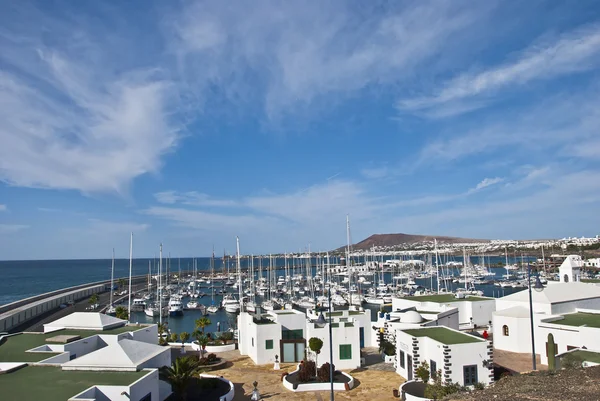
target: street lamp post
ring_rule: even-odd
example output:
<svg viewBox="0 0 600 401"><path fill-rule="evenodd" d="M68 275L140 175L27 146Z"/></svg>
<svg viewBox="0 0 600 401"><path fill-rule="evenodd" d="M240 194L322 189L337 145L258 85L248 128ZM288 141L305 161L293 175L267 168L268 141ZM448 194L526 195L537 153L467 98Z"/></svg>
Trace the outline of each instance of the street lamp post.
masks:
<svg viewBox="0 0 600 401"><path fill-rule="evenodd" d="M328 300L329 322L328 320L329 326L329 340L330 362L330 368L329 366L330 372L330 400L334 401L334 388L333 383L334 385L333 370L333 354L332 331L332 319L331 296L331 287L328 290ZM324 317L322 311L319 316L315 323L323 327L327 322Z"/></svg>
<svg viewBox="0 0 600 401"><path fill-rule="evenodd" d="M534 372L536 369L536 362L535 339L534 331L533 310L532 294L531 275L531 266L532 265L528 264L528 284L529 298L530 320L531 331L532 353L532 365ZM537 292L541 292L544 288L541 282L538 274L537 273L535 284L532 288Z"/></svg>

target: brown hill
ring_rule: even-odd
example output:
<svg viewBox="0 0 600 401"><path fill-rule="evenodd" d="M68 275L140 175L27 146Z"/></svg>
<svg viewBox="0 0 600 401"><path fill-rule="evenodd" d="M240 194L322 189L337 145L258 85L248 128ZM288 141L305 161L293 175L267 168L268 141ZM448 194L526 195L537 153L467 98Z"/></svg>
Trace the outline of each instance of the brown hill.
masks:
<svg viewBox="0 0 600 401"><path fill-rule="evenodd" d="M484 243L489 242L489 240L477 239L469 239L456 237L442 236L418 235L399 233L396 234L375 234L352 246L353 250L366 250L370 249L374 246L379 247L389 247L405 245L410 245L427 242L433 242L435 238L438 243L468 243L479 242Z"/></svg>

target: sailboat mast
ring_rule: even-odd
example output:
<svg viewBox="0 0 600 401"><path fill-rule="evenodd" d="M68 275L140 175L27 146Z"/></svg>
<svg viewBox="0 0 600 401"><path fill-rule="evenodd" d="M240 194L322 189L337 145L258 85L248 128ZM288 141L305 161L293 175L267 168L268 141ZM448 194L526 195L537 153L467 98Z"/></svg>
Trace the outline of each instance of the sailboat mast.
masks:
<svg viewBox="0 0 600 401"><path fill-rule="evenodd" d="M463 266L465 282L465 291L467 288L467 265L468 267L466 252L465 248L463 246Z"/></svg>
<svg viewBox="0 0 600 401"><path fill-rule="evenodd" d="M132 258L133 236L133 232L131 233L130 242L129 264L129 284L128 305L128 320L131 321L131 303L132 281Z"/></svg>
<svg viewBox="0 0 600 401"><path fill-rule="evenodd" d="M437 277L437 292L439 295L440 291L440 274L438 260L437 240L435 239L434 238L435 256L436 260L435 261L436 265Z"/></svg>
<svg viewBox="0 0 600 401"><path fill-rule="evenodd" d="M239 237L236 236L237 261L238 269L238 281L239 279L238 287L240 307L240 311L243 311L243 292L241 265L240 258Z"/></svg>
<svg viewBox="0 0 600 401"><path fill-rule="evenodd" d="M352 305L351 281L350 260L350 229L349 216L347 213L347 247L346 264L348 276L349 302L350 305Z"/></svg>
<svg viewBox="0 0 600 401"><path fill-rule="evenodd" d="M115 260L114 253L114 249L113 247L112 254L111 274L111 281L110 296L110 300L109 307L112 307L113 303L114 282L114 258Z"/></svg>
<svg viewBox="0 0 600 401"><path fill-rule="evenodd" d="M159 324L162 325L162 243L160 244L159 261L159 291Z"/></svg>

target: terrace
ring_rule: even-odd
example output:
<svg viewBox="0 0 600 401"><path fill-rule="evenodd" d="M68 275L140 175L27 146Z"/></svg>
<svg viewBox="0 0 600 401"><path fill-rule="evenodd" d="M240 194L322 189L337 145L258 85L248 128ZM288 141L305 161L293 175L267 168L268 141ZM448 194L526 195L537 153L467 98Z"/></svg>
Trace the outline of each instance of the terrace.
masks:
<svg viewBox="0 0 600 401"><path fill-rule="evenodd" d="M57 367L33 367L29 366L8 374L0 375L0 386L2 390L2 401L36 401L40 400L53 401L64 401L95 385L106 385L125 386L133 383L148 374L149 370L136 372L105 372L83 371L64 371Z"/></svg>
<svg viewBox="0 0 600 401"><path fill-rule="evenodd" d="M600 314L577 312L579 313L566 314L560 319L549 321L545 321L548 323L564 325L580 327L584 327L600 328Z"/></svg>
<svg viewBox="0 0 600 401"><path fill-rule="evenodd" d="M493 300L493 298L473 296L467 296L464 298L457 298L452 294L436 294L434 295L430 295L414 296L404 297L403 299L420 302L448 303L465 301L470 302L476 302Z"/></svg>
<svg viewBox="0 0 600 401"><path fill-rule="evenodd" d="M99 334L109 334L114 335L137 330L140 327L134 326L124 326L118 328L100 331L98 330L63 330L46 333L25 333L14 336L4 338L0 344L0 362L38 362L56 355L59 353L45 352L26 352L26 351L46 344L48 339L60 335L78 336L85 338Z"/></svg>
<svg viewBox="0 0 600 401"><path fill-rule="evenodd" d="M430 328L401 330L405 333L413 337L427 337L443 344L449 345L482 342L483 340L474 336L462 333L443 327L434 327Z"/></svg>

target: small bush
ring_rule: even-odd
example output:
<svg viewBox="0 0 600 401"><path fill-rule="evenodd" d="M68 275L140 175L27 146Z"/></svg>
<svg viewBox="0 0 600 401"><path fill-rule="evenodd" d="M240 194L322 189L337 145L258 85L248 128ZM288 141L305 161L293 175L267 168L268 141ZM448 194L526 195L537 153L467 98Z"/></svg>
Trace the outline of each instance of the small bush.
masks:
<svg viewBox="0 0 600 401"><path fill-rule="evenodd" d="M207 355L206 359L207 359L209 363L214 362L215 362L219 359L218 358L215 353L211 353Z"/></svg>
<svg viewBox="0 0 600 401"><path fill-rule="evenodd" d="M298 380L301 382L305 383L309 381L315 377L316 367L316 366L314 361L308 361L304 360L300 365L300 369L298 373Z"/></svg>
<svg viewBox="0 0 600 401"><path fill-rule="evenodd" d="M430 378L430 374L429 365L426 361L422 361L415 371L415 376L416 376L424 383L428 383Z"/></svg>
<svg viewBox="0 0 600 401"><path fill-rule="evenodd" d="M219 339L225 344L226 344L230 341L233 340L234 336L233 332L224 332L220 334Z"/></svg>
<svg viewBox="0 0 600 401"><path fill-rule="evenodd" d="M203 357L199 359L199 363L197 363L201 366L205 366L209 364L209 362L208 358L204 357Z"/></svg>
<svg viewBox="0 0 600 401"><path fill-rule="evenodd" d="M330 380L330 365L327 361L318 369L318 373L317 378L319 382L329 382ZM335 376L335 365L333 365L333 370Z"/></svg>
<svg viewBox="0 0 600 401"><path fill-rule="evenodd" d="M571 369L580 368L583 366L583 362L581 358L571 353L566 353L561 359L561 367L565 369Z"/></svg>
<svg viewBox="0 0 600 401"><path fill-rule="evenodd" d="M474 386L475 390L481 390L485 389L485 384L481 382L476 382Z"/></svg>

